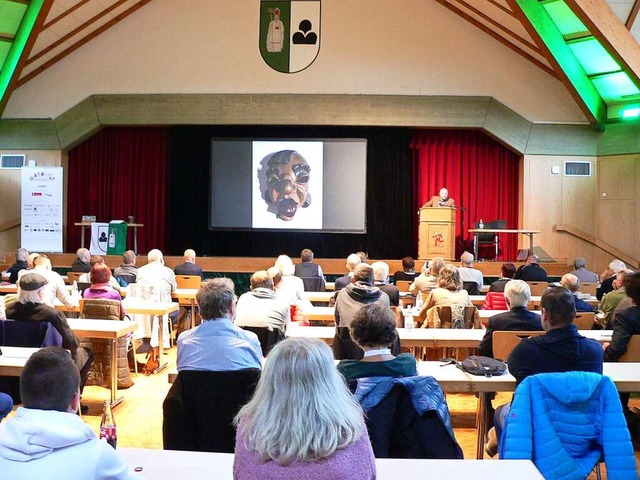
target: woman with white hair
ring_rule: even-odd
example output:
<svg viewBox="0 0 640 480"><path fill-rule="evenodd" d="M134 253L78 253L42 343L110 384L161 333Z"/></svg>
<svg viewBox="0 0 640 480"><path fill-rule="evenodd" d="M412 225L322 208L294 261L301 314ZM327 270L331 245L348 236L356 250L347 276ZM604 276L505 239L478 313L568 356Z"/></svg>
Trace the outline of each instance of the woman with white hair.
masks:
<svg viewBox="0 0 640 480"><path fill-rule="evenodd" d="M233 472L235 479L375 479L375 462L361 407L348 390L343 378L335 368L331 349L321 340L305 338L291 338L276 344L267 358L253 398L236 416L237 432Z"/></svg>

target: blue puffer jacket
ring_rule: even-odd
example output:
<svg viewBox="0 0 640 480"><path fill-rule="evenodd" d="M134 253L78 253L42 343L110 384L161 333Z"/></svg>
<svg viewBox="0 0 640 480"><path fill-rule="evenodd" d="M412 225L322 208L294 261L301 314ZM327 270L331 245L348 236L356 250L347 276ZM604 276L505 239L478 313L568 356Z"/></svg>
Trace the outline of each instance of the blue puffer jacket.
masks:
<svg viewBox="0 0 640 480"><path fill-rule="evenodd" d="M603 453L609 478L620 480L638 480L633 448L615 385L610 378L592 372L573 372L540 374L527 377L516 390L500 444L500 459L531 459L545 478L560 480L584 479L588 476Z"/></svg>
<svg viewBox="0 0 640 480"><path fill-rule="evenodd" d="M455 438L446 399L439 385L433 377L416 376L412 377L374 377L358 379L355 395L367 414L367 425L376 458L462 458L462 452Z"/></svg>

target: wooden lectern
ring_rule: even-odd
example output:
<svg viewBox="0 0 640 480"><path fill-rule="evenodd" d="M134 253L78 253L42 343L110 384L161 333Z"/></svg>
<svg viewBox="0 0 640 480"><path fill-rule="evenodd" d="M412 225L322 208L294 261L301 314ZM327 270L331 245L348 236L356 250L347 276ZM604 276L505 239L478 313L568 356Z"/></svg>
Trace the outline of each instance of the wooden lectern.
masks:
<svg viewBox="0 0 640 480"><path fill-rule="evenodd" d="M452 262L455 258L456 209L449 207L422 207L419 211L419 232L418 253L419 259L430 259L437 256Z"/></svg>

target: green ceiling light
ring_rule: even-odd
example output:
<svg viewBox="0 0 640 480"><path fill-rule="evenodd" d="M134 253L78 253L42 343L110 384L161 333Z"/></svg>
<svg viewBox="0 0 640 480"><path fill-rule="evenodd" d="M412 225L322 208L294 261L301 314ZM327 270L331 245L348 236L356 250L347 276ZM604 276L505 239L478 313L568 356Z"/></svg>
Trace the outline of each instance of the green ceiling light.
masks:
<svg viewBox="0 0 640 480"><path fill-rule="evenodd" d="M0 102L2 101L34 26L45 0L31 0L28 5L4 0L0 2L0 28L4 34L14 34L14 38L8 49L4 47L5 56L0 55L0 90ZM4 50L0 50L1 55Z"/></svg>
<svg viewBox="0 0 640 480"><path fill-rule="evenodd" d="M640 105L635 105L631 106L628 106L624 108L619 111L620 117L624 119L635 119L639 117L640 117Z"/></svg>

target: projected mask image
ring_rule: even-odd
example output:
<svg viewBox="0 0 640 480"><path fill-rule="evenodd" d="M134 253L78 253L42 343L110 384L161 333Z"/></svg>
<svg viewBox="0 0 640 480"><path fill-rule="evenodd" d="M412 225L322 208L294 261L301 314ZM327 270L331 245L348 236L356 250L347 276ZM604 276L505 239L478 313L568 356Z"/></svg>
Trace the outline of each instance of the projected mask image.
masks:
<svg viewBox="0 0 640 480"><path fill-rule="evenodd" d="M269 154L265 169L266 188L263 192L263 197L269 206L275 209L277 218L287 222L293 219L299 208L307 208L311 203L311 196L308 190L311 169L304 157L294 150L283 150Z"/></svg>

